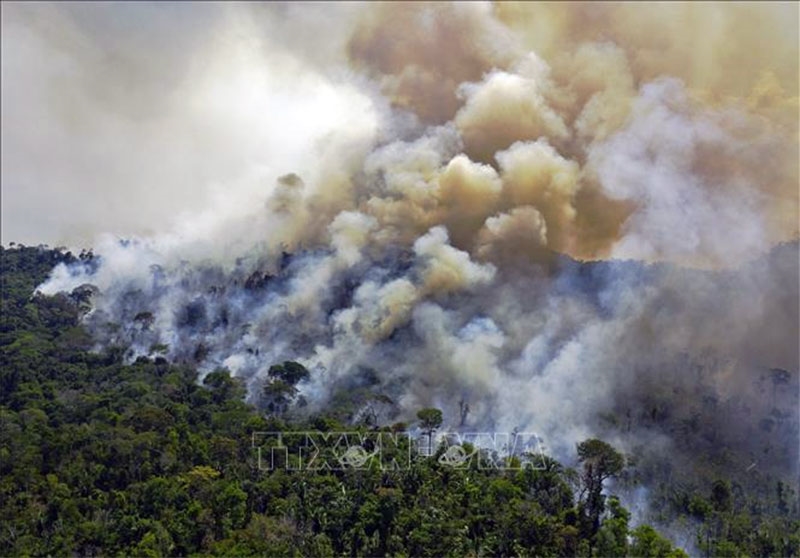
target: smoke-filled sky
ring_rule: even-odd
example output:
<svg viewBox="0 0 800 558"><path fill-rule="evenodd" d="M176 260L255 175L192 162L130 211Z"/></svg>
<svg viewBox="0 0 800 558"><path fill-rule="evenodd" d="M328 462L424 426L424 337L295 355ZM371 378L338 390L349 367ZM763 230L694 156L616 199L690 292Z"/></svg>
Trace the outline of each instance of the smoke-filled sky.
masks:
<svg viewBox="0 0 800 558"><path fill-rule="evenodd" d="M342 390L365 385L385 397L384 420L411 420L423 405L443 408L446 428L536 430L558 457L572 455L577 440L602 434L627 451L651 453L653 464L708 455L709 442L732 449L731 472L765 456L784 478L798 479L798 3L556 3L358 4L2 4L2 240L92 245L98 259L55 269L40 291L92 298L84 321L99 346L126 345L129 359L163 352L172 360L194 362L204 373L221 366L247 381L251 400L259 403L270 365L291 359L308 366L312 377L299 387L312 413Z"/></svg>
<svg viewBox="0 0 800 558"><path fill-rule="evenodd" d="M493 235L483 223L499 215L507 233L523 207L535 208L543 227L527 224L526 236L540 236L550 248L584 258L612 255L710 265L738 260L798 234L798 4L557 4L420 4L2 3L2 240L93 245L98 234L147 235L169 232L206 236L237 226L227 217L260 203L282 174L296 173L329 213L345 207L365 211L396 236L417 236L435 224L445 224L460 248ZM381 175L383 194L368 199L353 174Z"/></svg>

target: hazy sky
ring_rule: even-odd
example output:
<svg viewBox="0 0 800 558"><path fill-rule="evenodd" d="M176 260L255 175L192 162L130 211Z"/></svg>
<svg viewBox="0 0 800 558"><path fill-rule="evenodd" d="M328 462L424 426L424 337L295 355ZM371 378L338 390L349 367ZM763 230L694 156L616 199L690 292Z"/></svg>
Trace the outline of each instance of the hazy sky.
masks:
<svg viewBox="0 0 800 558"><path fill-rule="evenodd" d="M497 170L536 151L495 156L517 141L545 141L572 172L571 192L562 191L567 208L544 207L553 200L513 191L542 183L541 172L505 189L515 202L542 204L552 247L579 255L604 255L613 241L618 256L660 256L674 244L684 256L696 250L712 253L762 246L797 234L797 4L563 4L402 4L26 3L2 2L2 242L92 244L99 233L150 235L170 230L190 217L260 204L279 176L291 172L335 196L336 183L315 180L333 153L365 156L371 145L422 133L425 126L447 124L458 131L456 141L471 161L492 165ZM664 151L654 172L634 165L656 140ZM462 214L446 223L452 231L466 223ZM347 175L360 167L338 164L335 171ZM333 205L355 207L358 197Z"/></svg>
<svg viewBox="0 0 800 558"><path fill-rule="evenodd" d="M179 213L198 211L213 202L215 190L225 190L257 168L266 175L290 172L319 138L341 127L370 121L370 102L336 74L342 72L329 64L324 77L310 65L323 62L338 49L329 26L350 8L227 5L207 3L58 3L2 3L2 242L90 243L98 232L146 234L161 230ZM324 25L326 40L314 55L292 47L292 41L303 41L303 33L290 34L299 27L311 35Z"/></svg>

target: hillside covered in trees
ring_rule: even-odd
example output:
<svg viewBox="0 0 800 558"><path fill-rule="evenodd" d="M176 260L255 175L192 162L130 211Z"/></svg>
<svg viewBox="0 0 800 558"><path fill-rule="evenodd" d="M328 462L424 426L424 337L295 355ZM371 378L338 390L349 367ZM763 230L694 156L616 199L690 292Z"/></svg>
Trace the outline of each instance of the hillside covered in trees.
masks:
<svg viewBox="0 0 800 558"><path fill-rule="evenodd" d="M2 320L0 324L0 524L0 555L305 555L310 556L351 555L462 556L466 555L609 556L681 556L685 554L649 525L634 525L631 515L609 491L636 480L635 465L602 440L588 440L577 446L574 469L542 455L542 466L507 469L449 467L441 458L444 446L429 457L416 454L409 466L387 471L377 467L319 471L259 467L252 433L304 431L376 431L379 427L353 423L346 394L333 400L329 412L294 419L277 408L258 409L244 402L245 388L223 368L200 380L193 366L142 357L131 364L123 364L124 346L93 353L91 339L79 324L80 296L31 296L55 264L76 259L72 254L46 248L18 246L2 250ZM676 485L665 490L661 510L696 535L694 551L717 556L797 556L800 552L800 525L796 493L781 481L771 486L771 494L749 494L728 479L722 478L691 493ZM288 389L304 376L302 366L288 363L274 368L272 390L279 381ZM395 433L411 428L434 431L442 416L430 409L419 412L420 424L392 426Z"/></svg>

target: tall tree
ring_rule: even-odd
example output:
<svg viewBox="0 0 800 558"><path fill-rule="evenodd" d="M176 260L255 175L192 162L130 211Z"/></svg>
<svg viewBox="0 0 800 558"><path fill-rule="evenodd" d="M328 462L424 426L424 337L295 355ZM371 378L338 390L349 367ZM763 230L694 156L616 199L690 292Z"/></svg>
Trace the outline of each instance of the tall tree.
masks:
<svg viewBox="0 0 800 558"><path fill-rule="evenodd" d="M583 484L582 494L585 498L582 503L583 515L588 525L590 534L594 535L599 529L601 515L604 511L603 482L609 478L621 472L625 464L624 457L609 444L598 439L590 439L578 444L577 449L579 460L583 466L582 478Z"/></svg>
<svg viewBox="0 0 800 558"><path fill-rule="evenodd" d="M428 455L432 454L432 433L439 428L443 422L443 418L441 410L434 408L425 408L418 411L417 416L420 421L420 426L423 432L425 432L429 439Z"/></svg>

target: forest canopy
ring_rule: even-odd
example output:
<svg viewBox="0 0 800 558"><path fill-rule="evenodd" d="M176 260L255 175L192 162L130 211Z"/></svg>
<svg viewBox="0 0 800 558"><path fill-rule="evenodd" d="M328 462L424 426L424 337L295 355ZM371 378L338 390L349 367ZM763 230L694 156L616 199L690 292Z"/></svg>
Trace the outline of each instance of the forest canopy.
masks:
<svg viewBox="0 0 800 558"><path fill-rule="evenodd" d="M630 512L608 490L607 481L621 475L632 464L603 440L587 440L576 447L576 470L544 456L543 466L512 469L452 468L441 462L442 445L429 457L417 456L408 468L318 471L258 468L251 434L266 431L349 430L374 431L378 427L342 422L342 408L297 420L244 402L245 388L224 368L200 380L194 367L141 357L131 364L123 364L124 347L93 352L91 340L78 321L82 301L74 297L33 295L33 291L55 264L76 259L71 253L39 246L2 248L2 321L0 325L0 426L4 442L0 452L0 554L7 555L344 555L424 555L681 556L686 555L650 525L633 525ZM798 555L800 542L796 495L789 486L778 482L773 495L757 501L744 494L724 478L703 490L687 493L676 486L674 510L697 535L697 549L715 555ZM308 374L299 363L283 362L270 369L272 379L291 388ZM413 426L429 437L443 422L439 409L420 409L418 425L395 425L395 431Z"/></svg>

